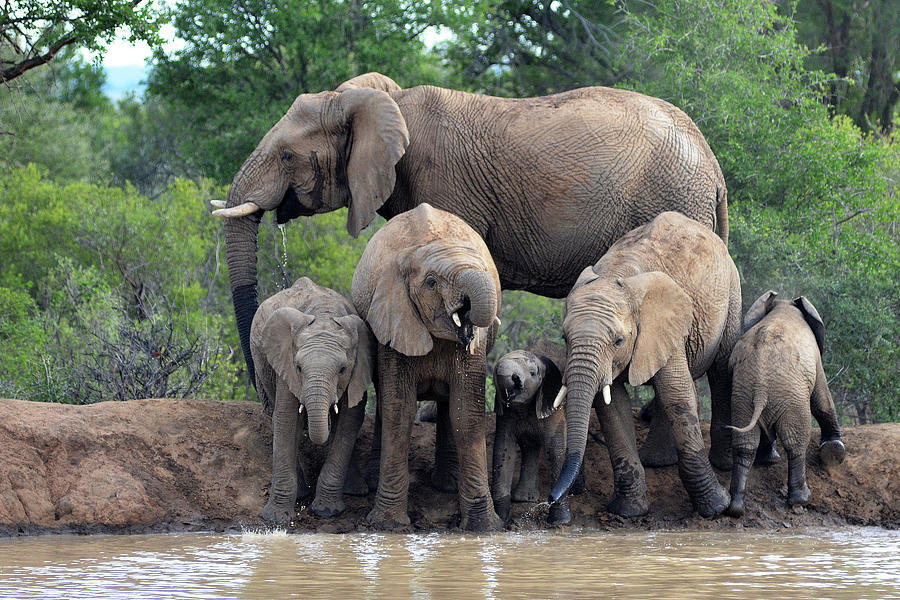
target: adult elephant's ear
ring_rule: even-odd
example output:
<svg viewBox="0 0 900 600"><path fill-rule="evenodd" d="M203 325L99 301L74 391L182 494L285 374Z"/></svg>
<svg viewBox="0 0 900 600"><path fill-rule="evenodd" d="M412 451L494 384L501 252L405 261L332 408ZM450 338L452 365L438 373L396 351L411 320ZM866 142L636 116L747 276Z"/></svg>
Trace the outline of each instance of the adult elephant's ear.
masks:
<svg viewBox="0 0 900 600"><path fill-rule="evenodd" d="M286 382L291 393L300 398L302 390L302 385L294 356L296 352L293 341L295 334L314 321L314 317L290 307L281 307L275 311L266 323L262 331L264 352L269 363L274 369L280 378Z"/></svg>
<svg viewBox="0 0 900 600"><path fill-rule="evenodd" d="M744 318L743 331L746 332L759 322L767 314L774 308L775 302L778 295L776 291L768 290L755 301L748 310Z"/></svg>
<svg viewBox="0 0 900 600"><path fill-rule="evenodd" d="M365 88L370 88L380 90L389 93L402 90L402 89L394 80L389 77L377 72L369 72L357 76L340 84L335 90L337 92L343 92L350 89Z"/></svg>
<svg viewBox="0 0 900 600"><path fill-rule="evenodd" d="M823 321L813 304L804 296L800 296L792 302L803 314L805 320L813 332L821 355L824 355L824 346L825 330Z"/></svg>
<svg viewBox="0 0 900 600"><path fill-rule="evenodd" d="M374 287L368 307L364 312L366 319L379 343L390 347L407 356L421 356L429 353L433 346L433 339L410 297L403 257L395 255L390 257L376 256L366 257L364 252L364 259L371 261L385 260L385 264L370 271L374 274L374 281L367 284ZM354 278L354 288L358 285L357 276L362 271L358 265ZM360 311L360 305L357 301L358 293L354 290L354 302Z"/></svg>
<svg viewBox="0 0 900 600"><path fill-rule="evenodd" d="M350 88L340 94L339 101L344 108L346 121L351 131L348 143L347 177L351 196L347 224L348 231L354 238L374 219L376 212L392 193L396 180L395 165L403 155L409 143L409 136L405 121L396 102L385 92L369 88Z"/></svg>
<svg viewBox="0 0 900 600"><path fill-rule="evenodd" d="M342 328L353 333L356 343L355 361L347 388L348 407L355 407L365 396L366 391L373 378L374 358L377 347L374 337L365 321L356 314L339 317L334 319Z"/></svg>
<svg viewBox="0 0 900 600"><path fill-rule="evenodd" d="M542 364L545 370L544 376L536 398L535 412L538 419L546 418L558 410L553 408L554 402L562 386L562 374L564 370L564 365L561 365L545 356L538 356L538 359Z"/></svg>
<svg viewBox="0 0 900 600"><path fill-rule="evenodd" d="M629 383L633 386L641 385L655 375L677 351L684 351L684 344L693 320L693 308L691 300L678 284L667 275L661 272L649 272L626 278L622 283L632 296L635 306L639 307L636 321L638 330L629 370Z"/></svg>

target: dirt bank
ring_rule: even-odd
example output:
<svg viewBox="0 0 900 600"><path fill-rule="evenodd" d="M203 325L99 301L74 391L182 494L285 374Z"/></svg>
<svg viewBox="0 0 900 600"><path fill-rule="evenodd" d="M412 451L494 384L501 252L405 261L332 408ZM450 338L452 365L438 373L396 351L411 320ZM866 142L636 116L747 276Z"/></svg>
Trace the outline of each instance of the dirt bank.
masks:
<svg viewBox="0 0 900 600"><path fill-rule="evenodd" d="M263 526L258 514L265 502L270 479L270 428L258 404L171 399L151 399L77 407L0 399L0 536L57 532L155 532L197 530L235 530ZM723 529L742 527L769 528L854 524L900 528L900 423L846 429L847 461L829 473L819 466L813 444L808 454L808 477L813 500L807 509L789 509L785 503L786 463L754 469L748 483L747 514L740 520L723 517L706 521L693 514L674 467L647 470L651 509L649 516L628 520L610 515L603 508L612 488L609 460L599 440L599 427L594 422L586 460L588 491L572 500L574 525L594 529L618 528ZM434 425L416 424L410 462L412 475L410 509L414 530L451 530L457 520L455 495L436 492L427 483L432 461ZM364 518L372 502L372 494L366 498L348 498L348 511L336 520L317 519L301 508L295 529L339 532L365 529ZM514 504L512 528L541 528L546 507ZM362 447L367 449L372 427L370 416L363 428ZM321 453L308 448L313 469L321 459ZM719 473L720 480L727 486L729 474ZM638 424L639 437L646 433L642 424Z"/></svg>

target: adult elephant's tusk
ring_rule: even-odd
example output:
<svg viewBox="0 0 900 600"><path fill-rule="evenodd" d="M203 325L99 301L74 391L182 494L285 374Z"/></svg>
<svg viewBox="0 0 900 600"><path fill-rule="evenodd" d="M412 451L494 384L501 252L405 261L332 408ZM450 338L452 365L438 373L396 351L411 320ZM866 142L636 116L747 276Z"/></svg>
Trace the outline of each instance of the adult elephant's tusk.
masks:
<svg viewBox="0 0 900 600"><path fill-rule="evenodd" d="M560 389L552 405L554 410L559 408L565 398L567 391L567 386L563 385Z"/></svg>
<svg viewBox="0 0 900 600"><path fill-rule="evenodd" d="M499 329L501 325L501 321L498 316L497 318L496 315L494 320L496 324L498 329Z"/></svg>
<svg viewBox="0 0 900 600"><path fill-rule="evenodd" d="M212 200L211 199L210 204L214 207L212 208L221 209L225 208L226 204L226 201L222 200Z"/></svg>
<svg viewBox="0 0 900 600"><path fill-rule="evenodd" d="M454 312L452 316L452 319L454 323L457 327L461 327L461 320L458 314L458 312Z"/></svg>
<svg viewBox="0 0 900 600"><path fill-rule="evenodd" d="M222 208L214 211L210 214L222 218L234 218L246 216L262 209L258 205L251 201L247 201L240 205L229 208Z"/></svg>
<svg viewBox="0 0 900 600"><path fill-rule="evenodd" d="M610 386L605 384L602 390L603 398L605 404L608 405L611 403L611 395Z"/></svg>

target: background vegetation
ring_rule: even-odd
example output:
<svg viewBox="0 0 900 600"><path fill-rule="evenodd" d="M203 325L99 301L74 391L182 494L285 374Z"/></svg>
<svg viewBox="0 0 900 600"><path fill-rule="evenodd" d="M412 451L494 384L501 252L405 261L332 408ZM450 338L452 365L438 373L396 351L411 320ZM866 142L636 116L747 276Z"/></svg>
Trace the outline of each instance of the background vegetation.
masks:
<svg viewBox="0 0 900 600"><path fill-rule="evenodd" d="M199 396L226 399L251 399L233 322L220 224L209 217L208 200L224 198L232 175L265 131L282 115L297 94L330 89L358 73L377 69L406 86L428 83L505 96L546 94L584 85L614 85L661 97L681 107L699 124L722 165L729 188L731 249L742 275L745 307L769 288L787 297L805 294L818 308L827 325L826 369L840 412L851 422L900 421L900 291L897 117L900 19L892 0L807 0L774 3L761 0L635 1L468 0L456 3L342 0L181 0L166 11L137 2L0 2L0 122L0 396L78 403L152 396ZM266 297L304 274L345 293L366 238L349 239L342 212L296 220L281 230L266 217L260 238L260 297ZM166 19L187 44L177 52L156 51L146 94L112 103L102 92L104 72L70 50L78 45L99 46L123 23L134 36L158 45L157 30ZM523 345L533 336L559 337L561 302L518 292L504 293L503 331L493 355ZM75 36L33 69L20 66Z"/></svg>

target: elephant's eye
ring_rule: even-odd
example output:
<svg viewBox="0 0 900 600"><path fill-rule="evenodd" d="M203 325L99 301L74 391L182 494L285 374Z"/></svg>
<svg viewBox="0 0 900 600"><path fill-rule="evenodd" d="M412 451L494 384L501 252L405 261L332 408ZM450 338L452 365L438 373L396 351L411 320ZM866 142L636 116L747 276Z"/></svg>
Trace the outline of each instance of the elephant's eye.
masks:
<svg viewBox="0 0 900 600"><path fill-rule="evenodd" d="M425 285L430 289L434 289L434 286L435 288L437 282L436 278L432 275L428 275L425 279Z"/></svg>
<svg viewBox="0 0 900 600"><path fill-rule="evenodd" d="M288 151L284 151L281 156L281 160L287 162L291 160L292 160L294 155L290 152Z"/></svg>
<svg viewBox="0 0 900 600"><path fill-rule="evenodd" d="M624 343L625 341L623 337L619 337L614 341L614 345L617 347L621 347Z"/></svg>
<svg viewBox="0 0 900 600"><path fill-rule="evenodd" d="M339 371L340 374L344 374L346 371L346 366L342 366Z"/></svg>

